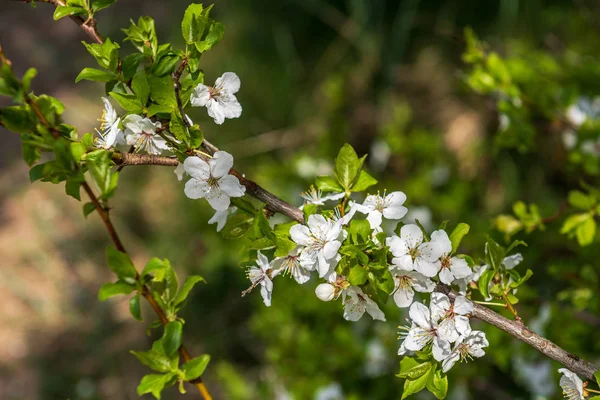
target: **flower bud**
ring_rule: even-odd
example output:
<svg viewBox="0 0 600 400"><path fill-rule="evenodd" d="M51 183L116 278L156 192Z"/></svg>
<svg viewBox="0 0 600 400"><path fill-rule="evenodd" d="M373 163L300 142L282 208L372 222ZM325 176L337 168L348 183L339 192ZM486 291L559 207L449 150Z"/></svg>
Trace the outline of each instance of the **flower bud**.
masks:
<svg viewBox="0 0 600 400"><path fill-rule="evenodd" d="M316 294L319 299L326 302L334 299L336 291L334 286L328 283L325 283L318 285L315 291Z"/></svg>

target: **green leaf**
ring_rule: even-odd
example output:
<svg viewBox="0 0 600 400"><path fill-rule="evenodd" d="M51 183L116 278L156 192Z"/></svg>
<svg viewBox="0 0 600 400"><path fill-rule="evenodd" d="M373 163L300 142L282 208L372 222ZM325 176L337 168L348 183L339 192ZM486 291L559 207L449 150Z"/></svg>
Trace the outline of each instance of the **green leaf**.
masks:
<svg viewBox="0 0 600 400"><path fill-rule="evenodd" d="M469 224L463 223L459 223L453 231L449 237L452 244L452 252L456 252L464 236L469 232L470 228Z"/></svg>
<svg viewBox="0 0 600 400"><path fill-rule="evenodd" d="M247 214L241 213L232 216L228 218L227 222L221 232L223 237L226 239L237 239L243 237L252 227L253 217Z"/></svg>
<svg viewBox="0 0 600 400"><path fill-rule="evenodd" d="M124 57L121 64L121 68L123 75L124 79L127 81L133 78L140 64L147 56L143 54L139 53L134 53Z"/></svg>
<svg viewBox="0 0 600 400"><path fill-rule="evenodd" d="M359 192L364 191L370 187L378 183L378 181L364 170L361 170L359 174L358 178L351 188L351 192Z"/></svg>
<svg viewBox="0 0 600 400"><path fill-rule="evenodd" d="M481 293L484 298L488 298L489 296L489 284L493 278L495 274L494 270L488 267L489 268L485 271L484 271L480 278L478 282L478 287Z"/></svg>
<svg viewBox="0 0 600 400"><path fill-rule="evenodd" d="M184 373L184 380L189 381L196 379L202 375L210 361L210 356L205 354L188 361L181 368Z"/></svg>
<svg viewBox="0 0 600 400"><path fill-rule="evenodd" d="M113 72L103 71L98 69L86 67L79 74L75 80L75 84L82 80L86 80L102 82L108 82L117 79L117 76Z"/></svg>
<svg viewBox="0 0 600 400"><path fill-rule="evenodd" d="M596 382L596 383L600 385L600 370L597 370L594 374L594 375Z"/></svg>
<svg viewBox="0 0 600 400"><path fill-rule="evenodd" d="M94 211L96 210L96 209L95 205L91 202L87 202L89 203L84 204L83 209L83 213L85 218Z"/></svg>
<svg viewBox="0 0 600 400"><path fill-rule="evenodd" d="M99 66L110 71L116 71L118 64L118 50L120 46L116 43L112 42L110 38L107 38L103 44L90 43L82 42L88 51L96 60Z"/></svg>
<svg viewBox="0 0 600 400"><path fill-rule="evenodd" d="M157 103L163 105L169 105L173 107L173 108L177 106L172 78L170 76L158 77L151 74L148 78L148 82L150 86L151 90L151 99Z"/></svg>
<svg viewBox="0 0 600 400"><path fill-rule="evenodd" d="M37 74L37 70L34 68L29 68L25 73L22 78L22 87L24 92L27 93L30 91L31 82L33 79Z"/></svg>
<svg viewBox="0 0 600 400"><path fill-rule="evenodd" d="M161 77L170 74L175 71L176 67L180 60L180 57L172 51L169 51L161 56L152 66L152 73L157 76Z"/></svg>
<svg viewBox="0 0 600 400"><path fill-rule="evenodd" d="M65 190L66 194L74 198L79 201L81 201L80 190L80 189L82 182L81 178L77 177L76 178L70 177L68 177L66 181Z"/></svg>
<svg viewBox="0 0 600 400"><path fill-rule="evenodd" d="M485 258L486 262L494 271L498 271L501 267L502 263L506 253L506 249L501 246L490 237L488 237L485 246Z"/></svg>
<svg viewBox="0 0 600 400"><path fill-rule="evenodd" d="M130 299L129 305L129 309L131 314L136 320L141 321L142 321L141 310L140 300L140 296L141 295L137 294Z"/></svg>
<svg viewBox="0 0 600 400"><path fill-rule="evenodd" d="M124 280L128 282L131 281L135 282L135 280L137 273L133 264L131 260L127 254L117 250L112 246L108 246L106 252L107 262L110 268L119 278Z"/></svg>
<svg viewBox="0 0 600 400"><path fill-rule="evenodd" d="M70 150L75 162L79 163L82 157L87 151L87 147L85 144L78 142L73 142L71 143L70 144Z"/></svg>
<svg viewBox="0 0 600 400"><path fill-rule="evenodd" d="M115 0L93 0L92 5L92 9L93 13L95 13L110 6L111 5L117 1Z"/></svg>
<svg viewBox="0 0 600 400"><path fill-rule="evenodd" d="M34 130L36 126L36 120L34 117L33 111L27 106L10 106L0 109L0 120L7 129L14 132L24 134Z"/></svg>
<svg viewBox="0 0 600 400"><path fill-rule="evenodd" d="M348 229L348 233L349 233L353 243L365 242L369 240L371 236L371 232L370 223L366 220L358 220L354 219L356 220L351 220L350 225ZM359 242L359 237L363 240Z"/></svg>
<svg viewBox="0 0 600 400"><path fill-rule="evenodd" d="M584 247L592 243L594 240L596 232L596 222L592 216L587 219L577 227L576 234L577 240L580 246Z"/></svg>
<svg viewBox="0 0 600 400"><path fill-rule="evenodd" d="M181 27L182 29L182 35L186 43L192 44L201 40L203 34L207 24L208 24L208 18L202 15L203 9L204 11L202 4L190 4L184 14Z"/></svg>
<svg viewBox="0 0 600 400"><path fill-rule="evenodd" d="M443 373L441 369L437 369L434 374L429 374L429 380L427 381L426 388L438 399L445 399L447 395L448 389L448 380L447 375Z"/></svg>
<svg viewBox="0 0 600 400"><path fill-rule="evenodd" d="M164 105L152 103L148 108L147 107L146 113L148 117L151 117L159 113L170 114L174 111L174 107L171 105ZM173 119L171 119L169 126L169 130L172 131L173 127Z"/></svg>
<svg viewBox="0 0 600 400"><path fill-rule="evenodd" d="M407 356L405 356L401 359L400 364L400 369L399 374L395 375L401 378L406 378L408 375L408 371L409 371L418 366L422 364L413 357Z"/></svg>
<svg viewBox="0 0 600 400"><path fill-rule="evenodd" d="M159 372L170 372L177 369L178 363L178 358L174 357L175 358L168 357L161 352L154 349L146 352L130 351L130 353L136 357L143 365L147 366L153 370Z"/></svg>
<svg viewBox="0 0 600 400"><path fill-rule="evenodd" d="M215 22L210 25L209 31L204 40L196 44L196 49L201 53L209 50L215 45L222 40L224 33L224 25L218 22Z"/></svg>
<svg viewBox="0 0 600 400"><path fill-rule="evenodd" d="M141 279L144 280L148 276L153 273L157 276L162 278L158 280L164 279L165 273L167 266L166 260L162 260L158 258L152 258L145 266L141 274Z"/></svg>
<svg viewBox="0 0 600 400"><path fill-rule="evenodd" d="M328 192L343 192L344 189L338 182L334 177L326 176L320 176L316 178L316 184L317 188L323 191Z"/></svg>
<svg viewBox="0 0 600 400"><path fill-rule="evenodd" d="M162 344L164 352L167 356L170 356L177 352L182 342L182 334L183 326L181 322L177 321L173 321L168 323L165 327L164 332L162 339Z"/></svg>
<svg viewBox="0 0 600 400"><path fill-rule="evenodd" d="M141 113L143 109L143 105L136 95L129 94L125 94L114 92L110 92L109 95L117 101L122 108L128 112L132 113L137 114Z"/></svg>
<svg viewBox="0 0 600 400"><path fill-rule="evenodd" d="M291 251L297 247L297 244L291 240L285 237L281 237L276 234L276 239L275 241L276 249L274 257L284 257L288 255Z"/></svg>
<svg viewBox="0 0 600 400"><path fill-rule="evenodd" d="M100 301L104 301L111 297L118 295L124 294L128 294L132 293L135 288L134 286L130 284L120 280L114 283L107 283L103 284L99 290L98 297Z"/></svg>
<svg viewBox="0 0 600 400"><path fill-rule="evenodd" d="M144 394L150 393L157 399L161 400L161 392L166 388L171 386L176 383L177 377L177 372L171 372L166 374L150 374L143 377L140 383L137 388L137 393L140 397Z"/></svg>
<svg viewBox="0 0 600 400"><path fill-rule="evenodd" d="M430 376L434 372L435 366L430 362L421 365L427 366L423 374L416 377L407 377L405 382L401 399L405 399L407 397L420 391L425 388Z"/></svg>
<svg viewBox="0 0 600 400"><path fill-rule="evenodd" d="M62 6L58 6L55 10L53 16L54 20L58 20L64 17L73 15L74 16L87 14L87 12L84 8L80 7Z"/></svg>
<svg viewBox="0 0 600 400"><path fill-rule="evenodd" d="M526 272L525 276L521 277L513 282L509 285L512 288L516 288L520 286L530 278L533 274L532 270L530 269L529 268ZM511 270L508 272L513 271L515 270Z"/></svg>
<svg viewBox="0 0 600 400"><path fill-rule="evenodd" d="M344 145L339 152L336 158L334 171L339 183L346 189L349 190L353 182L360 170L366 156L359 159L352 146L348 144L344 144Z"/></svg>
<svg viewBox="0 0 600 400"><path fill-rule="evenodd" d="M148 100L150 93L150 87L147 80L146 75L143 69L140 69L134 76L132 80L132 84L131 85L134 93L142 106L145 106Z"/></svg>
<svg viewBox="0 0 600 400"><path fill-rule="evenodd" d="M352 267L349 274L348 279L350 283L354 286L360 286L364 284L367 280L367 274L368 276L367 270L363 267L359 265L355 265L357 266Z"/></svg>
<svg viewBox="0 0 600 400"><path fill-rule="evenodd" d="M177 293L173 301L173 306L176 307L182 304L187 298L190 292L193 288L198 282L205 282L204 278L200 276L196 275L191 275L186 278L186 280Z"/></svg>

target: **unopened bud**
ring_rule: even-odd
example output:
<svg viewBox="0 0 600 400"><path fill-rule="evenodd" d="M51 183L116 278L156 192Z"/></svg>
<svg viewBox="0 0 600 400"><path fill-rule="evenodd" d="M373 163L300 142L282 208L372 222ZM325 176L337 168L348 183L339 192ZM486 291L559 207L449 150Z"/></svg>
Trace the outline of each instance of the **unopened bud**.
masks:
<svg viewBox="0 0 600 400"><path fill-rule="evenodd" d="M328 283L325 283L318 285L315 291L316 294L319 299L326 302L334 299L336 291L334 286Z"/></svg>

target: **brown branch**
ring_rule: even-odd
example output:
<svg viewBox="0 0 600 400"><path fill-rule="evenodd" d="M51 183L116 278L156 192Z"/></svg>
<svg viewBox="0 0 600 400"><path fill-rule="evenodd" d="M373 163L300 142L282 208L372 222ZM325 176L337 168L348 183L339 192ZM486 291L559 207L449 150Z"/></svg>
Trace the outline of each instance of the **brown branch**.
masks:
<svg viewBox="0 0 600 400"><path fill-rule="evenodd" d="M266 204L266 208L273 213L280 213L300 223L304 223L304 218L302 210L288 203L269 192L253 181L244 177L239 171L231 168L230 174L236 176L242 185L246 187L246 190L249 195ZM118 166L127 165L155 165L176 167L179 163L177 159L173 157L134 154L113 152L113 160ZM202 146L210 155L219 150L213 145L206 141L205 139ZM199 154L200 157L208 161L208 158Z"/></svg>
<svg viewBox="0 0 600 400"><path fill-rule="evenodd" d="M542 218L541 223L546 224L550 223L554 221L564 214L569 208L569 206L567 202L563 202L560 206L558 210L553 214L549 216Z"/></svg>
<svg viewBox="0 0 600 400"><path fill-rule="evenodd" d="M599 368L587 361L579 357L568 352L549 340L537 334L529 329L521 322L510 320L482 305L473 302L474 309L472 316L488 323L529 345L547 356L560 363L570 370L588 379L595 380L594 374ZM438 285L435 290L446 294L454 300L459 294L451 290L446 286L442 285Z"/></svg>

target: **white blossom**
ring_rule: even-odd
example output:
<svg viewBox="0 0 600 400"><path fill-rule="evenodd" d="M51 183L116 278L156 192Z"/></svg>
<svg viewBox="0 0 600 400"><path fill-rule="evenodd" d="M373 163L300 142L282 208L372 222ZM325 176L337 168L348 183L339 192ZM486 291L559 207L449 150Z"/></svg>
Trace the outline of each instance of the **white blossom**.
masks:
<svg viewBox="0 0 600 400"><path fill-rule="evenodd" d="M271 271L271 266L266 256L264 256L259 250L257 253L258 257L256 262L257 266L252 266L247 272L247 276L251 283L251 287L243 292L242 291L242 296L244 296L257 286L260 285L261 287L260 291L265 305L267 306L271 306L271 300L273 287L272 276L270 275Z"/></svg>
<svg viewBox="0 0 600 400"><path fill-rule="evenodd" d="M165 140L156 131L162 127L161 122L152 122L149 118L144 118L139 115L131 114L124 118L123 123L125 130L125 136L127 144L136 148L136 151L144 151L149 154L158 155L164 151L169 150L169 148Z"/></svg>
<svg viewBox="0 0 600 400"><path fill-rule="evenodd" d="M216 124L222 124L226 118L230 119L240 117L242 112L242 108L235 95L240 89L241 82L238 76L232 72L227 72L217 79L213 87L202 84L197 85L194 89L191 95L190 100L192 106L206 107L209 116L213 118Z"/></svg>
<svg viewBox="0 0 600 400"><path fill-rule="evenodd" d="M338 200L344 197L346 193L334 193L327 195L323 196L322 190L317 189L313 186L311 186L308 191L301 193L300 196L305 200L304 204L312 204L322 206L324 205L326 201L331 201ZM303 209L304 205L299 208Z"/></svg>
<svg viewBox="0 0 600 400"><path fill-rule="evenodd" d="M518 265L523 261L523 257L521 253L516 253L516 254L506 257L503 259L502 263L507 270L508 270L512 269Z"/></svg>
<svg viewBox="0 0 600 400"><path fill-rule="evenodd" d="M422 349L430 343L432 343L432 352L434 357L437 361L441 361L447 357L450 353L450 344L440 331L438 333L438 326L431 316L429 308L420 303L416 302L411 305L409 311L409 315L412 323L399 349L398 354L403 355L410 351L418 351Z"/></svg>
<svg viewBox="0 0 600 400"><path fill-rule="evenodd" d="M231 207L224 210L220 210L216 211L212 218L208 221L208 224L212 224L216 223L217 225L217 232L220 232L223 228L227 222L227 220L229 216L237 211L237 207Z"/></svg>
<svg viewBox="0 0 600 400"><path fill-rule="evenodd" d="M484 347L488 347L489 343L484 332L478 331L472 331L465 335L462 335L458 338L450 355L442 361L442 369L444 373L451 369L456 362L460 360L462 362L474 357L479 358L485 355Z"/></svg>
<svg viewBox="0 0 600 400"><path fill-rule="evenodd" d="M341 245L340 237L342 234L342 227L341 223L325 219L322 215L314 214L309 216L307 225L296 224L290 228L290 236L295 243L302 247L300 258L300 262L302 266L311 271L316 268L319 273L319 277L325 277L337 264L337 260L338 251Z"/></svg>
<svg viewBox="0 0 600 400"><path fill-rule="evenodd" d="M306 283L310 278L311 271L302 266L300 262L300 256L302 248L298 246L291 251L287 256L274 259L272 263L274 269L279 273L284 274L288 273L295 279L297 283L302 284Z"/></svg>
<svg viewBox="0 0 600 400"><path fill-rule="evenodd" d="M397 191L391 193L384 197L379 195L368 195L364 202L356 209L363 213L368 214L367 219L369 222L372 229L380 228L382 222L382 218L393 220L398 220L404 217L407 213L408 209L402 205L406 200L406 196L402 191Z"/></svg>
<svg viewBox="0 0 600 400"><path fill-rule="evenodd" d="M95 141L97 147L107 149L113 147L121 136L123 136L123 132L119 128L120 119L117 115L115 110L110 102L106 97L101 97L104 104L104 109L101 117L98 121L101 123L100 128L96 130L99 136Z"/></svg>
<svg viewBox="0 0 600 400"><path fill-rule="evenodd" d="M560 385L563 391L563 394L566 399L573 400L584 400L585 398L584 392L585 392L583 383L581 379L573 372L565 368L558 369L558 372L563 374L560 380Z"/></svg>
<svg viewBox="0 0 600 400"><path fill-rule="evenodd" d="M473 311L473 304L463 296L457 296L453 302L443 293L434 292L431 296L430 311L432 320L437 321L438 325L438 331L450 342L455 342L460 335L464 335L469 333L471 329L469 323L469 319L466 315Z"/></svg>
<svg viewBox="0 0 600 400"><path fill-rule="evenodd" d="M472 273L466 277L461 279L456 279L451 283L459 287L459 293L465 296L468 285L473 282L477 282L483 273L487 270L488 266L486 265L479 266L474 266Z"/></svg>
<svg viewBox="0 0 600 400"><path fill-rule="evenodd" d="M394 257L392 261L393 264L406 271L415 270L428 277L432 277L436 275L440 267L436 262L440 257L444 249L442 245L437 241L423 242L423 234L420 228L414 224L402 226L399 237L395 235L386 239L386 245L388 245Z"/></svg>
<svg viewBox="0 0 600 400"><path fill-rule="evenodd" d="M447 234L444 230L437 230L431 234L431 240L437 242L442 250L443 253L438 262L437 262L440 268L439 273L439 278L442 283L449 285L456 279L463 279L470 275L472 271L465 260L457 257L451 257L452 249L452 244Z"/></svg>
<svg viewBox="0 0 600 400"><path fill-rule="evenodd" d="M233 157L228 153L223 151L219 151L214 154L213 158L207 162L195 156L186 158L184 162L184 170L192 177L185 185L185 192L186 196L192 199L206 198L210 205L217 211L222 211L227 209L230 204L230 197L240 197L244 195L245 191L245 187L241 185L237 177L228 174L233 165Z"/></svg>
<svg viewBox="0 0 600 400"><path fill-rule="evenodd" d="M399 268L390 268L395 284L395 290L393 293L393 297L395 302L398 307L403 308L409 307L412 304L415 290L422 293L431 293L435 288L435 283L431 280L423 275L415 271L406 271Z"/></svg>
<svg viewBox="0 0 600 400"><path fill-rule="evenodd" d="M351 321L358 321L366 311L374 320L386 321L385 317L383 313L375 302L362 292L361 288L354 286L350 286L342 292L342 299L344 306L344 319Z"/></svg>

